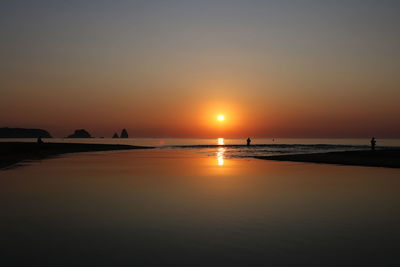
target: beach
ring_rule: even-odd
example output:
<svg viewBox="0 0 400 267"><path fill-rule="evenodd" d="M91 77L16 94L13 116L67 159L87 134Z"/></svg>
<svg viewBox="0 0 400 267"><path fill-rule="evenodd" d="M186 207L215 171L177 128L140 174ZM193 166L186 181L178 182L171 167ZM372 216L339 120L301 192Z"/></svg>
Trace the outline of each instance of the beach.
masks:
<svg viewBox="0 0 400 267"><path fill-rule="evenodd" d="M3 1L0 10L1 53L0 68L0 257L2 266L57 267L86 266L182 266L187 267L330 266L400 266L400 95L400 34L400 1L226 1L120 1L89 1Z"/></svg>
<svg viewBox="0 0 400 267"><path fill-rule="evenodd" d="M312 163L335 164L343 165L364 166L379 167L400 168L400 150L396 149L389 149L387 150L379 150L371 151L373 150L350 151L331 152L325 153L298 154L290 155L266 156L256 156L257 159L270 160L282 161L305 162Z"/></svg>
<svg viewBox="0 0 400 267"><path fill-rule="evenodd" d="M152 147L126 145L108 144L93 144L71 143L42 143L42 144L31 142L0 142L0 169L7 168L9 167L27 160L37 160L44 159L67 153L86 152L105 151L120 150L143 149L148 149Z"/></svg>

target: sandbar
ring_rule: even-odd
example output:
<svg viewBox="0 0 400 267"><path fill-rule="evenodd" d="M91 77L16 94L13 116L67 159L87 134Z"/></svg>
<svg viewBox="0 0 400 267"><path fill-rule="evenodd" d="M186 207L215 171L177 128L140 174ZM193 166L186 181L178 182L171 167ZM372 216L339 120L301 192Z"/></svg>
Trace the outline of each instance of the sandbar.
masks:
<svg viewBox="0 0 400 267"><path fill-rule="evenodd" d="M382 150L374 150L376 151L368 150L347 151L335 152L319 153L299 154L284 155L268 156L257 156L254 158L266 160L287 161L298 162L315 163L334 164L345 165L364 166L383 167L396 168L400 168L400 149L386 149Z"/></svg>
<svg viewBox="0 0 400 267"><path fill-rule="evenodd" d="M35 160L44 159L58 155L69 153L84 152L106 151L119 150L144 149L150 149L154 147L137 146L113 144L93 144L71 143L42 143L42 144L31 142L0 142L0 169L5 169L27 160Z"/></svg>

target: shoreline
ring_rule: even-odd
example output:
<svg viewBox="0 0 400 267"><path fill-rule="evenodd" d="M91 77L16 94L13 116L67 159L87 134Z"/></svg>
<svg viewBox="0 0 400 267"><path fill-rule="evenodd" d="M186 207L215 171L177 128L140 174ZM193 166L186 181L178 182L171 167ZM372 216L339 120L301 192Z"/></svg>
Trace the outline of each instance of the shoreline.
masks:
<svg viewBox="0 0 400 267"><path fill-rule="evenodd" d="M0 142L0 170L8 169L22 162L29 160L38 160L50 158L54 156L71 153L88 152L113 151L121 150L144 149L152 149L155 147L135 146L128 145L106 144L63 143L45 143L39 144L35 142Z"/></svg>
<svg viewBox="0 0 400 267"><path fill-rule="evenodd" d="M32 160L38 160L50 158L59 155L71 153L88 152L114 151L121 150L144 149L154 149L154 147L125 145L119 144L103 144L81 143L44 143L40 144L35 142L0 142L0 170L9 169L25 161ZM253 158L264 160L284 161L310 163L361 166L395 168L400 168L400 149L384 149L375 151L367 150L357 150L334 152L299 154L280 155L274 156L254 156Z"/></svg>
<svg viewBox="0 0 400 267"><path fill-rule="evenodd" d="M308 163L326 164L347 165L355 166L376 167L396 168L400 168L400 149L387 149L385 150L374 150L376 151L368 150L345 151L335 152L317 153L301 154L297 154L273 156L255 156L256 159L280 161L284 161Z"/></svg>

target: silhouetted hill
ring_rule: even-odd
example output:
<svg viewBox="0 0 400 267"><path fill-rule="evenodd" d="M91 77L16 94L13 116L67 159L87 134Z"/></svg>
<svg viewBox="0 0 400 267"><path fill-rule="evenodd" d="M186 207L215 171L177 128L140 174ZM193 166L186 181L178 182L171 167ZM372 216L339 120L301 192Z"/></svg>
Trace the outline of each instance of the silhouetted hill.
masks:
<svg viewBox="0 0 400 267"><path fill-rule="evenodd" d="M115 134L111 137L114 138L119 138L118 134L117 133L113 133Z"/></svg>
<svg viewBox="0 0 400 267"><path fill-rule="evenodd" d="M76 131L72 134L66 137L69 138L91 138L92 136L91 137L90 133L83 129L78 129L80 130L74 130Z"/></svg>
<svg viewBox="0 0 400 267"><path fill-rule="evenodd" d="M128 134L127 130L125 129L124 128L121 132L120 138L128 138L129 137Z"/></svg>
<svg viewBox="0 0 400 267"><path fill-rule="evenodd" d="M45 138L51 138L52 136L46 130L38 129L15 128L10 128L4 127L6 128L0 128L0 138L40 138L38 137Z"/></svg>

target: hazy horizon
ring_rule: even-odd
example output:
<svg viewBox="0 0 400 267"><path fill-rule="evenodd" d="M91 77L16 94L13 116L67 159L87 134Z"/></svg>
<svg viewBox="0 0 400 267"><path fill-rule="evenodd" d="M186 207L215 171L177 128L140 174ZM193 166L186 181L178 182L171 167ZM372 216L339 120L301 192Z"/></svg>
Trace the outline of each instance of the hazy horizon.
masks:
<svg viewBox="0 0 400 267"><path fill-rule="evenodd" d="M109 137L126 127L131 137L190 138L236 137L319 138L400 138L399 108L400 90L400 36L398 32L400 25L400 2L388 0L380 1L261 1L257 0L171 1L152 0L148 1L3 1L0 13L0 73L1 105L0 127L43 128L56 137L65 137L77 129L86 129L95 137ZM225 121L216 121L217 114L225 115Z"/></svg>

